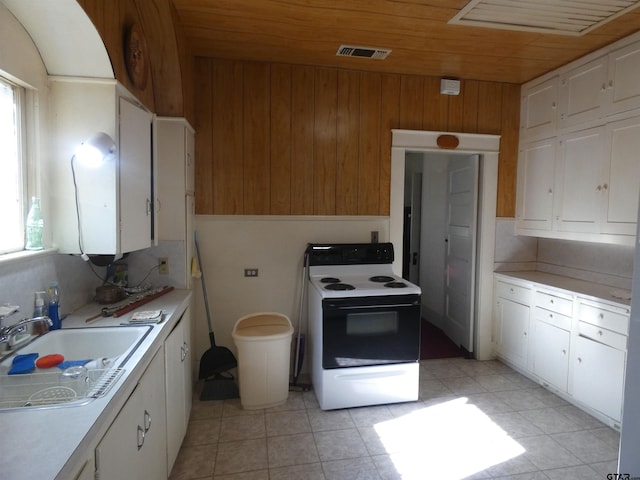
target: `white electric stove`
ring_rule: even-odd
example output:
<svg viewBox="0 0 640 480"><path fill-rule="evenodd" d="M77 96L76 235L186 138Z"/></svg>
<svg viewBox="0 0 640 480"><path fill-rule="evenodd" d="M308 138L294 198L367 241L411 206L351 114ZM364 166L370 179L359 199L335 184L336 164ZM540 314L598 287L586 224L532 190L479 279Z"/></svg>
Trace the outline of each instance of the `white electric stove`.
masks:
<svg viewBox="0 0 640 480"><path fill-rule="evenodd" d="M421 288L395 275L392 270L394 254L392 243L374 244L310 244L307 252L309 280L309 330L312 370L312 382L321 408L325 410L418 400L419 386L420 318Z"/></svg>

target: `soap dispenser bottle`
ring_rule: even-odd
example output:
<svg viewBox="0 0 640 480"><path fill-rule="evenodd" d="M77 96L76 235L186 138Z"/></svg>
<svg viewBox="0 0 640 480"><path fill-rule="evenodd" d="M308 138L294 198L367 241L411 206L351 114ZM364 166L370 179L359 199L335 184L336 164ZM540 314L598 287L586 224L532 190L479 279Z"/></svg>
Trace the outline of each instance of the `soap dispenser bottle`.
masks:
<svg viewBox="0 0 640 480"><path fill-rule="evenodd" d="M59 314L59 301L60 293L58 283L57 281L52 281L48 289L49 302L48 311L48 315L52 322L51 329L61 329L61 322Z"/></svg>

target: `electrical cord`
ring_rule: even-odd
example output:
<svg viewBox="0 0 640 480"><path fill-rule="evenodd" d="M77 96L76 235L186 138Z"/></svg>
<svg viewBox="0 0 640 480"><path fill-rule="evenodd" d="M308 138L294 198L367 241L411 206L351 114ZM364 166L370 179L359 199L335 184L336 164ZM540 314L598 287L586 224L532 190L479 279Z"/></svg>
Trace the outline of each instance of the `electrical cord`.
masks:
<svg viewBox="0 0 640 480"><path fill-rule="evenodd" d="M78 246L80 251L80 255L85 261L89 259L85 254L83 249L82 240L82 235L80 215L79 208L79 197L77 181L76 179L75 164L76 155L74 154L71 158L71 167L75 199L75 205L76 215L78 234Z"/></svg>

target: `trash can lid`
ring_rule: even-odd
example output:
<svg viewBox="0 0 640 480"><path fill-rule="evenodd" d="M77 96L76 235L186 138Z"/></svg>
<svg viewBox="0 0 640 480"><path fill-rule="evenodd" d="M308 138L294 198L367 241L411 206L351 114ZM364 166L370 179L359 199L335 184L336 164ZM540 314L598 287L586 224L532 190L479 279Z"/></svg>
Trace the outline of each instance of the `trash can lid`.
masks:
<svg viewBox="0 0 640 480"><path fill-rule="evenodd" d="M263 340L281 338L292 335L293 329L290 321L287 316L277 313L269 312L263 313L251 314L241 318L237 321L232 332L232 338L240 337L243 340Z"/></svg>

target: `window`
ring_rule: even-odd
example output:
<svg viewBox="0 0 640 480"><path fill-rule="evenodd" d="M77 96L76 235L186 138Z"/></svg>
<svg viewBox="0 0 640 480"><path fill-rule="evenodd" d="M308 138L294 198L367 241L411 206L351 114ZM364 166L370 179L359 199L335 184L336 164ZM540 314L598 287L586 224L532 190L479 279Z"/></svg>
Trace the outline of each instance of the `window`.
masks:
<svg viewBox="0 0 640 480"><path fill-rule="evenodd" d="M23 118L23 112L21 108L25 94L23 89L0 76L0 223L2 230L0 237L0 253L4 253L22 250L24 246L24 225L25 207L24 198L25 186L23 173L25 164L22 146Z"/></svg>

